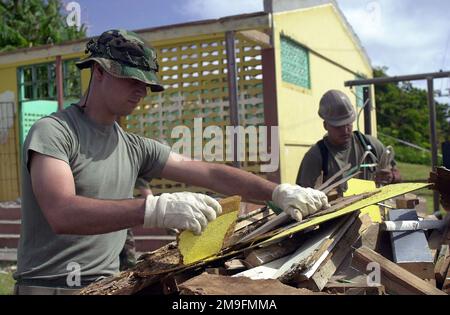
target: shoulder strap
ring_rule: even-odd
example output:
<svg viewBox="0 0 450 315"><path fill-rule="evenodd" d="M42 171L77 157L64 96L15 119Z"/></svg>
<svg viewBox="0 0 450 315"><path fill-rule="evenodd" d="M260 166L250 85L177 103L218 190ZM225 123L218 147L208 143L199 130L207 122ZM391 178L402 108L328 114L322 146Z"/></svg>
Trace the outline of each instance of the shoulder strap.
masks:
<svg viewBox="0 0 450 315"><path fill-rule="evenodd" d="M322 159L322 169L324 178L328 176L328 150L325 144L323 139L317 142L318 147L319 147Z"/></svg>
<svg viewBox="0 0 450 315"><path fill-rule="evenodd" d="M365 151L367 148L370 144L370 152L371 152L378 158L375 148L369 140L368 137L359 131L355 130L354 133L362 145Z"/></svg>

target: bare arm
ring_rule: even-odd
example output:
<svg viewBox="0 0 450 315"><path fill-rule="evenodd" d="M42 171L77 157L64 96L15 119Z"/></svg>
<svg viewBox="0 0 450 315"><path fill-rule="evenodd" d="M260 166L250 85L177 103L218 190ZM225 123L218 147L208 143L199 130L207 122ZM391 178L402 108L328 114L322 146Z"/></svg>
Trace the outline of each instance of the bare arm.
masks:
<svg viewBox="0 0 450 315"><path fill-rule="evenodd" d="M58 234L73 234L84 235L101 234L116 231L143 224L144 220L144 205L145 201L142 199L126 200L103 200L88 198L76 195L74 180L70 167L63 161L48 156L33 152L30 158L30 171L33 191L38 203L54 232Z"/></svg>
<svg viewBox="0 0 450 315"><path fill-rule="evenodd" d="M401 175L398 169L394 166L391 171L392 171L393 177L392 183L400 183L402 181L401 176Z"/></svg>
<svg viewBox="0 0 450 315"><path fill-rule="evenodd" d="M179 155L172 152L162 172L162 177L168 179L193 185L207 188L222 194L229 195L240 194L245 200L254 201L267 201L272 199L272 193L277 184L264 179L248 172L232 167L226 165L196 161L183 161Z"/></svg>

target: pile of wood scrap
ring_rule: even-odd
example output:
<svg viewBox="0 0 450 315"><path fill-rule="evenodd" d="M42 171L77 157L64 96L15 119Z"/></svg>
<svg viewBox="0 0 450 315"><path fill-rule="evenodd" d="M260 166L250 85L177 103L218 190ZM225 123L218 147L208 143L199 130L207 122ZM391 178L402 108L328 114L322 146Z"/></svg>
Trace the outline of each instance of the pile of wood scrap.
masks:
<svg viewBox="0 0 450 315"><path fill-rule="evenodd" d="M369 214L361 214L361 209L430 185L409 183L391 185L360 194L334 200L330 208L306 218L301 222L295 222L283 214L264 206L247 214L234 216L235 211L240 209L240 197L227 198L220 201L225 210L212 231L207 231L197 238L188 234L179 236L178 241L141 256L136 267L117 275L92 284L82 290L80 294L222 294L226 295L287 294L311 295L316 294L449 294L449 265L450 261L449 244L449 222L432 217L425 220L440 221L425 225L430 230L423 230L421 226L405 227L402 222L419 220L414 209L390 209L383 223L374 223ZM210 246L208 239L216 245Z"/></svg>
<svg viewBox="0 0 450 315"><path fill-rule="evenodd" d="M439 192L440 196L440 200L442 205L445 209L450 209L450 170L444 167L438 167L435 172L431 172L430 175L429 182L432 183L431 189L435 190L435 191Z"/></svg>

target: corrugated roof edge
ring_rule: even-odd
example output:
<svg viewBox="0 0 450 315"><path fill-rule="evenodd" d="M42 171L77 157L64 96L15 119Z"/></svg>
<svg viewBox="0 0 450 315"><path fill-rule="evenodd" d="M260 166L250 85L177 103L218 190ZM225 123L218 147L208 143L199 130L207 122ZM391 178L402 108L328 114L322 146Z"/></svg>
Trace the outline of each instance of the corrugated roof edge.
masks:
<svg viewBox="0 0 450 315"><path fill-rule="evenodd" d="M222 23L234 20L238 20L262 16L266 16L270 15L266 12L261 11L261 12L242 14L223 17L216 19L211 19L188 22L154 27L135 30L133 31L139 34L149 33L152 32L193 26L197 26L218 23ZM76 40L68 41L58 44L51 44L36 46L28 48L21 48L13 51L9 51L0 53L0 57L2 56L35 51L47 49L49 48L67 46L77 44L84 43L97 36L88 37L81 39Z"/></svg>

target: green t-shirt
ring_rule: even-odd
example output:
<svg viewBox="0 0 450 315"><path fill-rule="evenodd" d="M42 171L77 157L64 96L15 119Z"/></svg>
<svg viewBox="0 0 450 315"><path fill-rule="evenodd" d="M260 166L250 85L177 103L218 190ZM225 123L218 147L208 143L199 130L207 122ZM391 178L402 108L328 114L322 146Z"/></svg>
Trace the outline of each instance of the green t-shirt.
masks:
<svg viewBox="0 0 450 315"><path fill-rule="evenodd" d="M134 185L138 177L148 180L159 176L169 156L170 148L156 141L124 132L118 124L107 126L97 124L88 118L77 105L73 105L65 110L46 116L35 123L30 130L23 147L22 176L22 217L21 234L18 252L18 262L17 271L14 276L19 282L26 283L30 280L60 280L64 283L65 279L73 269L73 264L69 266L70 262L78 264L81 268L80 272L82 281L91 281L101 276L109 276L119 271L119 254L125 244L126 230L98 235L56 235L45 218L33 194L29 170L29 156L30 150L59 159L67 163L72 170L77 195L91 198L116 200L132 198ZM77 213L67 215L67 220L71 220L71 216L77 217Z"/></svg>
<svg viewBox="0 0 450 315"><path fill-rule="evenodd" d="M328 150L328 176L324 177L323 182L332 176L349 163L354 167L358 165L365 152L364 148L357 136L353 133L351 141L347 146L333 146L329 141L327 136L323 137L324 143ZM319 146L317 143L312 147L311 147L305 155L301 163L298 173L296 183L301 186L306 187L313 187L322 170L322 158ZM381 157L385 147L379 140L371 136L365 135L367 139L374 148L378 159ZM361 179L372 180L374 179L374 172L366 168L366 171L361 173L358 177ZM340 185L341 191L345 191L347 188L346 184ZM368 158L364 163L371 161ZM393 161L393 166L396 164Z"/></svg>

